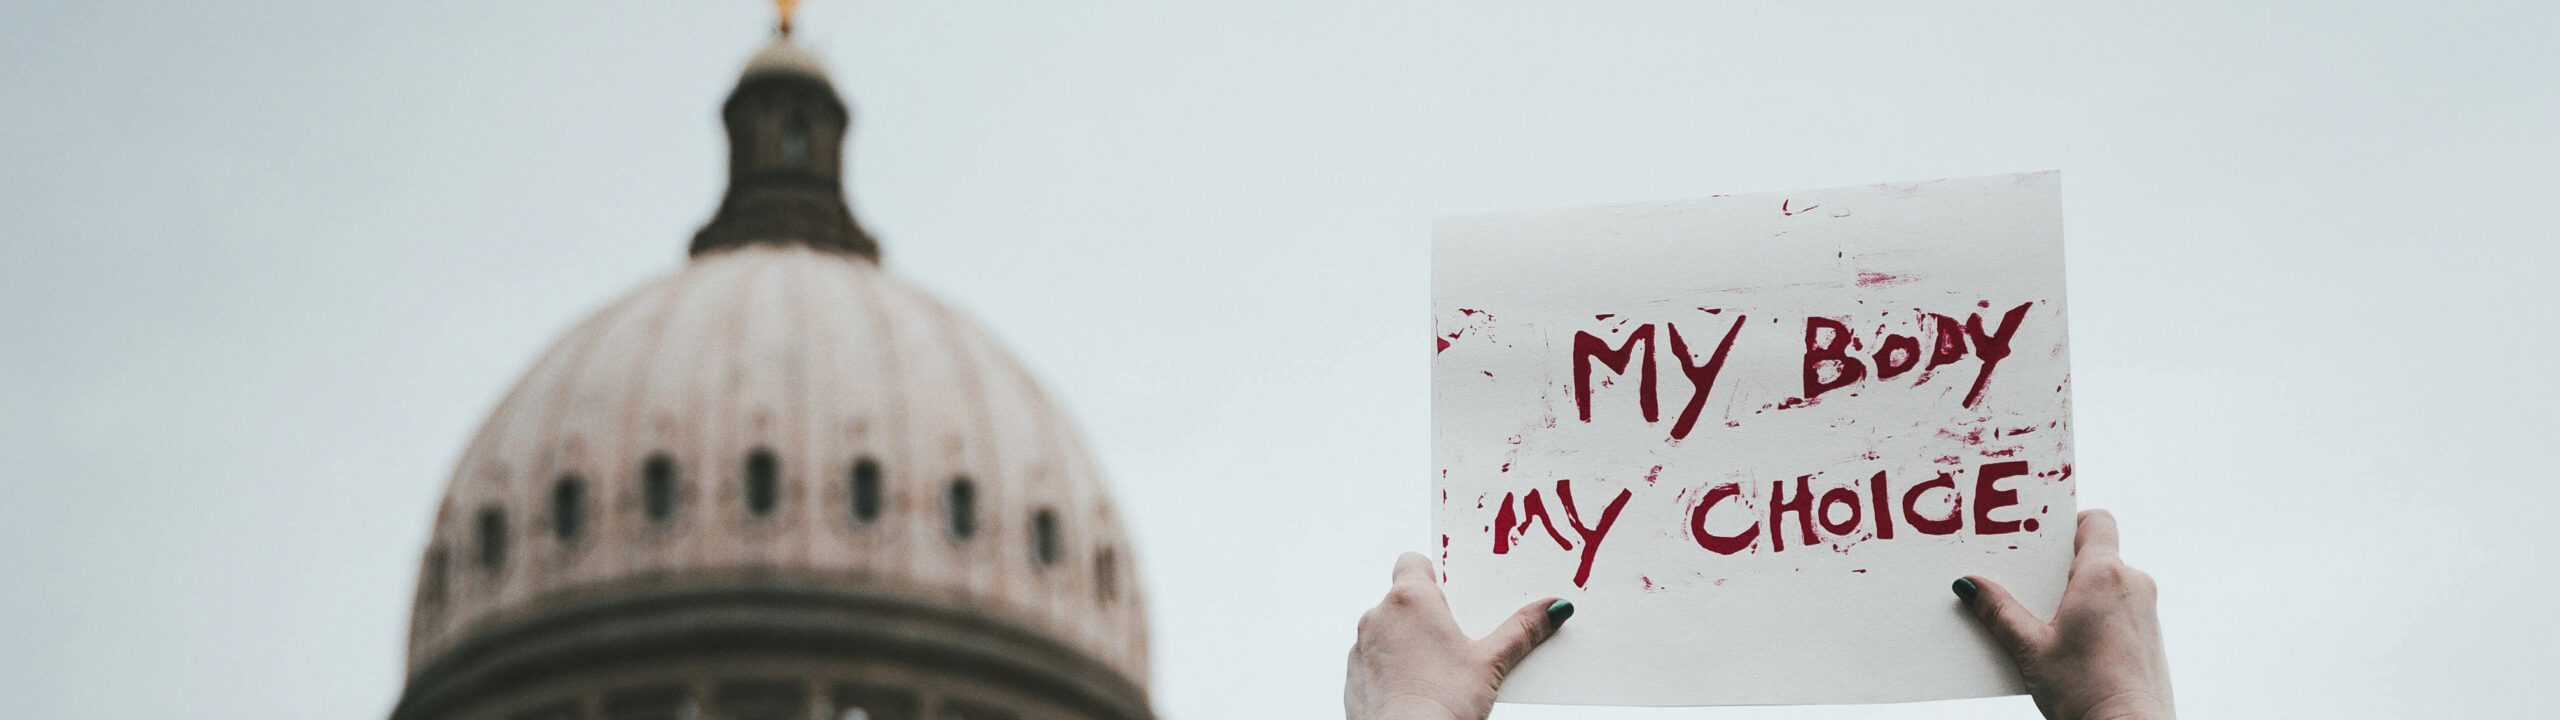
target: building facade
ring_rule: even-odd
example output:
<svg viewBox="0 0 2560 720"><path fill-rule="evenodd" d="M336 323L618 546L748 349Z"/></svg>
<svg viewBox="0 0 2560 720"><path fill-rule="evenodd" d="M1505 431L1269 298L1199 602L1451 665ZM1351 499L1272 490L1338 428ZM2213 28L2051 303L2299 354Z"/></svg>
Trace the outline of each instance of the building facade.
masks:
<svg viewBox="0 0 2560 720"><path fill-rule="evenodd" d="M687 265L616 300L557 339L493 411L456 466L424 553L409 636L407 685L391 720L1149 720L1147 632L1130 549L1107 489L1073 427L1024 368L973 321L881 268L879 247L845 204L841 153L851 117L820 64L785 33L751 60L722 112L731 147L729 192L692 242Z"/></svg>

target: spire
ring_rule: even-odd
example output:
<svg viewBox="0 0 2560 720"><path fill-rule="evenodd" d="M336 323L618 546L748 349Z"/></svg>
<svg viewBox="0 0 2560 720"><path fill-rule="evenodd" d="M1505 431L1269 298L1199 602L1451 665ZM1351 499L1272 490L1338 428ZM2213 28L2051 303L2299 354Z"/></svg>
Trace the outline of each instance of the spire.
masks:
<svg viewBox="0 0 2560 720"><path fill-rule="evenodd" d="M795 244L878 259L878 246L852 216L843 188L843 142L850 123L850 112L832 88L822 64L791 40L791 19L797 0L776 0L780 15L774 40L750 60L721 112L730 144L729 187L714 218L697 233L690 246L692 256L751 244Z"/></svg>

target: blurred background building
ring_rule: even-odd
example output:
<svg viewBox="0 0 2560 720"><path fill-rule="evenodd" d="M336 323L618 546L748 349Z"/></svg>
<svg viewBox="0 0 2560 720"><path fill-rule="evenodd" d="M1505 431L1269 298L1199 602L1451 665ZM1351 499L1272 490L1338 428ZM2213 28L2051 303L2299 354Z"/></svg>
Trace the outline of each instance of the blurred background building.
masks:
<svg viewBox="0 0 2560 720"><path fill-rule="evenodd" d="M713 219L694 237L687 266L619 298L560 337L496 407L456 466L423 556L408 643L408 681L392 720L1010 720L1018 718L1149 719L1147 632L1128 542L1107 491L1077 433L1024 368L971 320L881 268L879 246L850 213L843 190L843 142L851 117L820 63L791 40L787 18L777 38L749 62L721 113L730 138L729 189Z"/></svg>

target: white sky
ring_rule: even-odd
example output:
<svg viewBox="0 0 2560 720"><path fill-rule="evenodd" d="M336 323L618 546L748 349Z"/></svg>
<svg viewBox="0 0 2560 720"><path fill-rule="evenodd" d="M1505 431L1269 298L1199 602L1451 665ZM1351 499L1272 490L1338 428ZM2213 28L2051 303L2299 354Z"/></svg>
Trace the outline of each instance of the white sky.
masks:
<svg viewBox="0 0 2560 720"><path fill-rule="evenodd" d="M1391 558L1427 538L1426 239L1435 214L2063 168L2083 502L2123 518L2129 560L2159 577L2179 700L2191 716L2533 716L2560 713L2547 680L2560 665L2546 524L2560 498L2548 458L2560 344L2550 296L2559 227L2560 16L2551 5L2135 3L2079 12L2047 3L1795 4L1768 10L1702 2L819 2L801 27L856 107L853 197L894 268L986 320L1084 423L1132 521L1155 622L1157 708L1174 720L1334 716L1352 620L1383 591ZM643 278L672 270L724 184L716 107L771 20L757 2L306 2L0 4L0 691L13 717L363 718L384 714L397 694L413 565L451 462L480 418L553 335ZM2031 718L2023 698L1878 707L1639 710L1502 707L1498 718Z"/></svg>

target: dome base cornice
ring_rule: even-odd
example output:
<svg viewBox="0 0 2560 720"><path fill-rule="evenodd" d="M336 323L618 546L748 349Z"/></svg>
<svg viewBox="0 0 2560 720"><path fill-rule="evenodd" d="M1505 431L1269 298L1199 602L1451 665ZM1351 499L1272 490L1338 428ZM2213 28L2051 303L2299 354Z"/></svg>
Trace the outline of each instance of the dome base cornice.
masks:
<svg viewBox="0 0 2560 720"><path fill-rule="evenodd" d="M1011 687L1099 719L1153 720L1143 689L1093 657L1032 631L940 599L904 597L784 578L723 574L651 578L635 588L590 589L533 614L496 623L441 653L413 673L389 720L440 720L485 699L540 686L555 679L614 668L715 657L807 657L889 661Z"/></svg>

